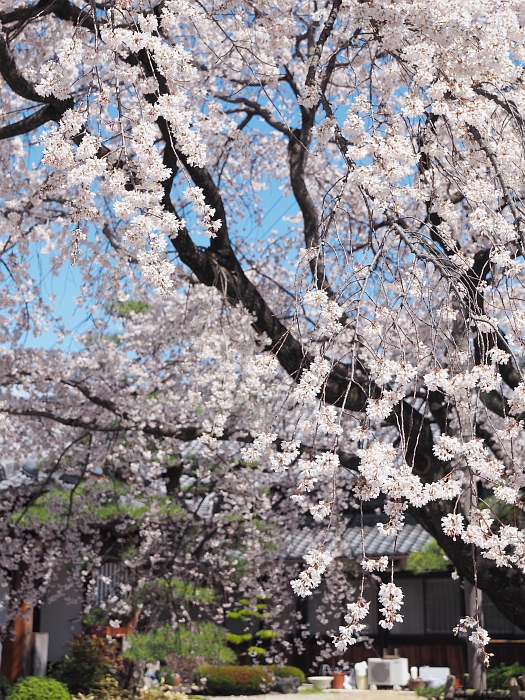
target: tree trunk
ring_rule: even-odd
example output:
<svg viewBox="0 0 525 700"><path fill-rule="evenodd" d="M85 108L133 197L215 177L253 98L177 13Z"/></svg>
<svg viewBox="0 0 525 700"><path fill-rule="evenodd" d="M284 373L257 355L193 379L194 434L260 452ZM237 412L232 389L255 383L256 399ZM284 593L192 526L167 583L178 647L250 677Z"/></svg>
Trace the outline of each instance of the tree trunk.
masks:
<svg viewBox="0 0 525 700"><path fill-rule="evenodd" d="M468 670L471 687L479 691L486 690L487 686L486 668L482 656L478 652L475 646L467 639L467 648ZM476 587L467 581L463 581L464 591L465 609L466 615L479 619L480 625L484 626L482 603L483 601L483 592L478 589L476 594Z"/></svg>
<svg viewBox="0 0 525 700"><path fill-rule="evenodd" d="M32 647L33 609L30 604L23 604L20 611L17 615L11 628L2 644L2 650L1 671L10 681L14 682L18 677L30 675L32 671Z"/></svg>

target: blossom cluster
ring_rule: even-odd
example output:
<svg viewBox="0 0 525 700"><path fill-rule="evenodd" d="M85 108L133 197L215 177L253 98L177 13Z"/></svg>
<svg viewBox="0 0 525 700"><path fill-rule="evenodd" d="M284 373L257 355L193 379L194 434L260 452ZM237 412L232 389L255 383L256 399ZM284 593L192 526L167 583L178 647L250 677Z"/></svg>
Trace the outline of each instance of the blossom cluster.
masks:
<svg viewBox="0 0 525 700"><path fill-rule="evenodd" d="M495 532L493 529L494 519L487 509L473 507L470 512L468 521L460 514L452 513L442 517L443 532L454 539L459 537L467 544L473 544L481 551L484 557L495 562L497 566L515 567L525 572L525 537L522 531L514 525L501 525Z"/></svg>
<svg viewBox="0 0 525 700"><path fill-rule="evenodd" d="M403 603L403 591L392 582L386 584L382 583L379 590L378 597L379 601L383 606L380 610L384 618L379 621L379 625L386 629L392 629L394 624L403 621L403 617L399 612Z"/></svg>
<svg viewBox="0 0 525 700"><path fill-rule="evenodd" d="M481 655L486 666L488 666L490 662L490 658L494 654L486 652L485 648L491 640L486 630L479 625L479 620L471 616L468 616L459 620L459 624L453 630L455 635L462 633L468 633L470 629L471 632L468 638L472 643L476 649L477 653Z"/></svg>
<svg viewBox="0 0 525 700"><path fill-rule="evenodd" d="M305 561L308 565L307 569L301 572L298 578L291 581L291 586L295 594L303 598L312 595L312 591L320 585L321 581L321 577L326 571L332 560L330 553L319 550L310 550L308 554L303 557Z"/></svg>
<svg viewBox="0 0 525 700"><path fill-rule="evenodd" d="M320 289L314 289L305 293L303 301L306 306L318 307L320 311L317 326L318 333L322 335L332 336L340 332L343 327L339 320L343 314L343 310L334 298L330 298L326 290Z"/></svg>
<svg viewBox="0 0 525 700"><path fill-rule="evenodd" d="M361 632L366 629L366 625L362 622L369 613L370 602L360 597L353 603L347 604L347 613L344 618L346 625L339 627L339 635L333 638L335 648L342 653L350 646L354 644L358 641L358 637Z"/></svg>

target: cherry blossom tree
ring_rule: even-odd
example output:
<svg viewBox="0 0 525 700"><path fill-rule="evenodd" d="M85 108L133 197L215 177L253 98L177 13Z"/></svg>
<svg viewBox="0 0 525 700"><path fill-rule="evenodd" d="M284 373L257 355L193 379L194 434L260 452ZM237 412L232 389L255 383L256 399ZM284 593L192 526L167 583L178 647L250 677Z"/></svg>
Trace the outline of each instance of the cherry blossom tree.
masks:
<svg viewBox="0 0 525 700"><path fill-rule="evenodd" d="M3 365L4 439L10 443L10 456L36 454L38 462L0 480L3 548L0 564L0 585L10 593L3 601L9 623L21 608L62 596L75 598L83 591L83 619L86 626L122 626L133 618L142 630L155 629L168 615L173 625L186 624L206 614L221 623L235 611L239 597L249 600L249 615L260 616L272 640L265 657L269 664L289 659L294 650L302 649L301 628L289 579L298 565L293 559L293 541L305 527L313 538L323 539L324 527L316 507L290 510L289 501L298 484L295 470L277 474L266 464L240 461L239 446L250 444L283 399L281 383L273 380L273 371L257 355L259 340L248 315L239 308L225 310L232 317L226 322L221 298L217 291L193 286L182 299L123 302L110 314L120 320L111 335L95 330L84 337L85 348L77 353L34 350L12 353ZM352 577L337 563L323 597L340 609L353 595ZM336 480L341 513L339 528L352 525L356 512L350 503L349 477L343 472ZM220 386L222 411L228 406L228 421L219 421L216 409ZM321 483L315 492L328 500L334 485ZM107 561L116 566L113 578L103 574ZM96 595L102 582L109 589L103 599ZM312 453L312 448L297 443L297 452ZM158 323L170 330L159 340ZM199 311L205 303L209 312L205 319ZM67 582L62 581L65 567L69 573ZM257 609L264 600L264 617ZM4 643L10 644L7 624Z"/></svg>
<svg viewBox="0 0 525 700"><path fill-rule="evenodd" d="M232 434L236 407L250 436L242 458L298 473L295 501L331 527L336 518L337 494L315 501L317 484L330 484L343 463L354 472L353 497L357 503L383 495L390 523L382 529L395 538L408 510L438 541L472 589L469 616L458 624L482 651L488 638L480 619L478 589L486 592L504 614L521 627L525 626L524 547L522 520L524 387L522 373L524 307L522 294L524 241L522 211L524 10L521 2L416 0L271 3L118 0L84 5L66 0L36 2L0 2L1 137L3 224L3 331L5 375L15 366L19 373L4 407L6 440L23 416L86 430L77 394L123 421L136 420L131 389L122 409L112 406L111 383L92 391L83 378L64 414L60 402L44 407L50 378L61 388L77 381L61 363L21 348L23 331L60 323L27 265L32 252L44 249L56 271L69 258L83 275L83 294L99 327L109 304L142 297L149 285L173 310L194 284L210 292L188 311L186 341L200 342L190 329L213 319L213 337L239 326L237 360L218 356L232 387L203 379L208 399L198 438L210 451ZM267 203L263 193L272 182L297 204L285 233L253 242L241 233L248 220L259 221ZM170 391L154 389L162 398L141 418L146 432L176 440L196 419L180 409L173 424ZM292 585L301 596L312 593L331 564L331 553L323 549L308 554L307 567ZM336 641L341 649L354 641L368 605L358 596ZM386 628L401 617L401 596L393 580L380 590ZM268 373L255 410L251 415L247 397L257 372ZM201 392L198 351L187 350L196 392ZM162 348L171 326L159 310L157 334ZM26 398L16 382L25 387L36 407L13 408ZM146 387L156 380L145 364L141 379ZM220 318L209 310L219 297L223 305ZM383 568L362 554L364 569ZM86 367L94 361L93 349L85 349ZM201 404L194 398L184 407L189 411Z"/></svg>

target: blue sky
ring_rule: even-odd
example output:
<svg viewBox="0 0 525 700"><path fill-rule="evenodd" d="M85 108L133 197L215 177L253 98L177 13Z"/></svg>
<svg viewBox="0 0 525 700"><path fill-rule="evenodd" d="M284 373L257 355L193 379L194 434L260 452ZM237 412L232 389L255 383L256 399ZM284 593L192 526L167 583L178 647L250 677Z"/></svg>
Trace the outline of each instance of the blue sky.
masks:
<svg viewBox="0 0 525 700"><path fill-rule="evenodd" d="M89 309L91 302L79 305L75 301L81 294L82 279L79 270L68 262L63 265L58 276L51 273L50 256L41 254L42 245L34 247L30 262L31 277L40 281L43 297L46 302L54 295L56 316L62 318L66 332L63 340L59 339L53 329L36 336L29 331L23 341L26 347L41 348L60 348L64 350L78 350L82 345L75 340L76 336L92 328L92 318ZM279 187L280 182L274 181L262 194L262 204L265 210L264 218L258 226L248 217L232 231L232 237L238 236L251 242L268 238L272 235L283 235L288 225L282 217L293 215L297 210L297 205L293 196L284 197ZM207 246L210 241L203 235L198 235L193 238L198 245Z"/></svg>

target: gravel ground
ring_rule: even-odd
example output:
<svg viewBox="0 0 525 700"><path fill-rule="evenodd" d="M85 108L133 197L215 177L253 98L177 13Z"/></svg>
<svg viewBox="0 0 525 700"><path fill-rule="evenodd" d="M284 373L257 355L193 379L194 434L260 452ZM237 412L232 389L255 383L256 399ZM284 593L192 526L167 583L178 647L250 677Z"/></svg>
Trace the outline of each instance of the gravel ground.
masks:
<svg viewBox="0 0 525 700"><path fill-rule="evenodd" d="M412 691L397 691L383 689L385 690L354 690L350 691L340 690L330 690L315 692L308 691L295 694L288 694L270 693L265 695L253 696L214 696L205 699L208 700L239 700L239 698L250 698L250 700L256 700L261 697L261 700L320 700L324 695L324 700L329 700L328 696L332 696L333 700L366 700L410 700L416 697Z"/></svg>

